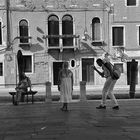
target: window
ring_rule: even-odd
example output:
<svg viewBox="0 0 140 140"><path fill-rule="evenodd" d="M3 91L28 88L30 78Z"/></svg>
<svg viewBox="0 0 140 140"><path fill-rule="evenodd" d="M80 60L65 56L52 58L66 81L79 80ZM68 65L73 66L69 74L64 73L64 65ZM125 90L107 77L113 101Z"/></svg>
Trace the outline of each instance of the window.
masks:
<svg viewBox="0 0 140 140"><path fill-rule="evenodd" d="M3 63L0 63L0 76L3 76Z"/></svg>
<svg viewBox="0 0 140 140"><path fill-rule="evenodd" d="M100 19L98 18L94 18L92 21L92 40L100 40L101 38L101 34L100 27L101 29L100 24Z"/></svg>
<svg viewBox="0 0 140 140"><path fill-rule="evenodd" d="M113 27L112 30L112 45L115 46L123 46L124 44L124 40L123 35L124 31L124 27Z"/></svg>
<svg viewBox="0 0 140 140"><path fill-rule="evenodd" d="M23 19L23 21L22 19L19 23L19 31L20 39L20 43L28 43L29 42L28 33L28 22L27 21Z"/></svg>
<svg viewBox="0 0 140 140"><path fill-rule="evenodd" d="M62 48L66 48L73 47L73 45L75 45L77 40L75 36L74 34L73 36L73 17L70 15L64 15L62 18L62 24L60 24L59 19L56 15L50 15L48 18L48 34L47 39L48 37L48 43L49 49L54 48L52 49ZM63 27L59 29L60 26L61 26ZM60 47L61 46L63 47Z"/></svg>
<svg viewBox="0 0 140 140"><path fill-rule="evenodd" d="M127 6L136 6L136 0L127 0Z"/></svg>
<svg viewBox="0 0 140 140"><path fill-rule="evenodd" d="M70 62L70 67L74 68L76 65L76 60L72 59Z"/></svg>
<svg viewBox="0 0 140 140"><path fill-rule="evenodd" d="M48 42L49 46L59 46L59 37L56 35L59 35L59 20L57 16L53 15L51 15L48 19L48 35L52 35L52 37L48 39Z"/></svg>
<svg viewBox="0 0 140 140"><path fill-rule="evenodd" d="M73 37L72 37L68 35L73 35L73 18L69 15L65 15L62 19L62 35L64 35L63 40L63 46L73 46Z"/></svg>
<svg viewBox="0 0 140 140"><path fill-rule="evenodd" d="M0 45L2 45L2 23L0 21Z"/></svg>
<svg viewBox="0 0 140 140"><path fill-rule="evenodd" d="M24 65L24 69L25 73L32 73L33 72L32 67L32 55L23 55Z"/></svg>

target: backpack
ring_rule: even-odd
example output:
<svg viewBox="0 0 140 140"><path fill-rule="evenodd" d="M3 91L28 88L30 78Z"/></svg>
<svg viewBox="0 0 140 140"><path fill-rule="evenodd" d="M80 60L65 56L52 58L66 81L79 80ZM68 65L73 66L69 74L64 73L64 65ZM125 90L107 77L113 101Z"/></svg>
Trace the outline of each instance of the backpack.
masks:
<svg viewBox="0 0 140 140"><path fill-rule="evenodd" d="M118 67L111 64L113 67L112 77L111 75L112 79L117 80L120 78L121 74L121 72L119 68Z"/></svg>
<svg viewBox="0 0 140 140"><path fill-rule="evenodd" d="M120 69L116 66L110 63L110 62L106 62L108 63L105 63L106 68L110 71L112 71L112 73L110 73L113 80L118 80L120 78L121 74L121 73ZM112 68L111 69L111 67L112 67Z"/></svg>

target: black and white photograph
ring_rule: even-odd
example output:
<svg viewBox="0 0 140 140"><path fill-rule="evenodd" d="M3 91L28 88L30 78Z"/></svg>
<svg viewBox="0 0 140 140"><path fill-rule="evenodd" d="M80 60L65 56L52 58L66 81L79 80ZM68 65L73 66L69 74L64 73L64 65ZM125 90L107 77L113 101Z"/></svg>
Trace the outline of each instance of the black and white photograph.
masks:
<svg viewBox="0 0 140 140"><path fill-rule="evenodd" d="M0 0L0 140L140 140L140 0Z"/></svg>

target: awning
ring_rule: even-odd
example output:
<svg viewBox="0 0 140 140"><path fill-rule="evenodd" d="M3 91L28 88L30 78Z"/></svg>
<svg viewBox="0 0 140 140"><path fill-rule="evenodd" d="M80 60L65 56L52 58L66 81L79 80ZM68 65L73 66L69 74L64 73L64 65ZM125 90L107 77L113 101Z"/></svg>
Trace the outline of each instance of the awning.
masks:
<svg viewBox="0 0 140 140"><path fill-rule="evenodd" d="M90 51L94 54L97 55L96 51L93 49L90 41L81 40L81 45L86 48L86 49Z"/></svg>

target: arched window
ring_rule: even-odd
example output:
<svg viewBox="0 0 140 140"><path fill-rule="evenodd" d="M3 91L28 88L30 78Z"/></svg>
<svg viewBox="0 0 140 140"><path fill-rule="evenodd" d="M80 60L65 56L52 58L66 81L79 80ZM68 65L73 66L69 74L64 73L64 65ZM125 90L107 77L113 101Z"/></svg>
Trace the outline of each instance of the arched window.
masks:
<svg viewBox="0 0 140 140"><path fill-rule="evenodd" d="M19 24L19 31L20 39L20 43L28 43L29 42L28 35L28 24L27 20L24 19L20 21Z"/></svg>
<svg viewBox="0 0 140 140"><path fill-rule="evenodd" d="M62 19L62 35L64 35L63 42L63 46L73 46L73 37L69 36L72 35L73 35L73 18L69 15L65 15Z"/></svg>
<svg viewBox="0 0 140 140"><path fill-rule="evenodd" d="M96 17L97 18L93 18L92 23L92 39L95 40L100 40L101 38L101 32L100 19Z"/></svg>
<svg viewBox="0 0 140 140"><path fill-rule="evenodd" d="M49 46L59 46L59 36L58 38L59 32L59 20L57 16L56 15L52 15L48 17L48 35L52 36L48 39L48 42Z"/></svg>

